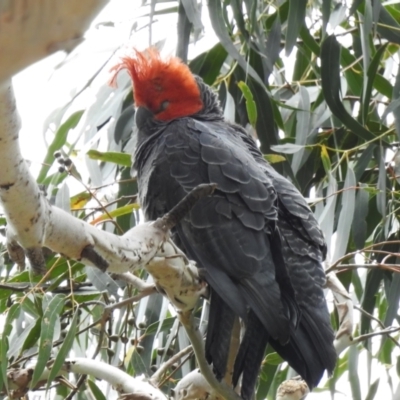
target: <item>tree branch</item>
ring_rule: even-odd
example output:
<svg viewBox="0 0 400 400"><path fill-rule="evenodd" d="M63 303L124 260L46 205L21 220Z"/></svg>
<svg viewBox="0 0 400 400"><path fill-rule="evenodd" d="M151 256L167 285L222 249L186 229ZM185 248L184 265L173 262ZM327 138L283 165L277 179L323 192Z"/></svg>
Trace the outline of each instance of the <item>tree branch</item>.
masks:
<svg viewBox="0 0 400 400"><path fill-rule="evenodd" d="M42 247L46 247L65 256L108 271L123 274L138 268L144 268L153 275L157 288L166 295L177 309L186 315L190 314L200 296L207 296L207 285L199 276L196 264L188 259L169 238L169 228L173 227L190 209L199 198L213 192L215 185L202 186L196 189L164 217L156 221L137 226L121 236L102 231L50 204L30 173L27 165L21 154L18 141L19 121L16 109L14 96L11 86L1 86L0 91L0 158L2 162L2 173L0 177L0 199L7 219L9 232L13 245L17 244L24 249L25 254L31 254L30 261L35 271L44 268L44 258L40 257ZM217 381L205 359L203 340L199 334L192 318L185 318L184 325L190 338L195 340L194 347L202 371L214 389L230 399L240 399L228 385Z"/></svg>
<svg viewBox="0 0 400 400"><path fill-rule="evenodd" d="M142 378L135 378L115 367L100 361L77 357L77 358L66 360L57 378L69 372L86 375L90 375L110 383L120 394L129 394L131 399L167 400L166 396L157 388L155 387L146 380ZM8 385L13 394L12 398L21 397L30 390L30 384L34 367L22 369L11 369L7 371ZM51 368L51 362L44 370L35 388L38 388L45 384L50 374Z"/></svg>
<svg viewBox="0 0 400 400"><path fill-rule="evenodd" d="M218 381L205 358L204 342L197 325L194 320L192 312L182 312L178 314L179 319L183 326L192 344L201 373L211 387L216 393L222 395L227 400L241 400L241 397L235 392L231 386L226 384L225 381Z"/></svg>
<svg viewBox="0 0 400 400"><path fill-rule="evenodd" d="M87 0L83 2L79 0L73 0L58 2L51 0L34 1L18 0L5 0L0 3L0 47L2 56L0 60L0 85L11 78L15 74L29 65L59 50L70 51L80 43L84 34L93 18L107 2L107 0Z"/></svg>

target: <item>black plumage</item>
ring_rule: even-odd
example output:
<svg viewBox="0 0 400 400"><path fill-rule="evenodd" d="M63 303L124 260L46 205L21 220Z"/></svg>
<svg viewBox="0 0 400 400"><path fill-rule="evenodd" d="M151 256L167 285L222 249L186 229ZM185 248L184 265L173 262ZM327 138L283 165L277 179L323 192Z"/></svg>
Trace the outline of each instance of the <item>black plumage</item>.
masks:
<svg viewBox="0 0 400 400"><path fill-rule="evenodd" d="M201 199L175 229L175 237L189 257L195 260L205 271L205 277L212 289L210 315L206 343L206 358L213 366L216 375L220 380L225 374L232 328L236 315L245 320L246 330L235 363L233 381L235 385L242 374L242 398L249 399L253 392L267 342L303 377L311 388L317 385L326 369L330 374L335 366L336 354L332 343L334 337L322 288L325 282L325 277L321 264L326 252L323 236L311 211L302 196L292 184L274 170L264 159L254 142L241 127L224 121L216 96L201 80L197 79L204 106L202 110L193 115L168 121L158 121L147 108L139 107L136 114L136 122L138 129L138 143L134 158L134 167L137 171L140 201L147 219L153 220L165 214L192 189L201 183L217 183L217 188L213 197Z"/></svg>

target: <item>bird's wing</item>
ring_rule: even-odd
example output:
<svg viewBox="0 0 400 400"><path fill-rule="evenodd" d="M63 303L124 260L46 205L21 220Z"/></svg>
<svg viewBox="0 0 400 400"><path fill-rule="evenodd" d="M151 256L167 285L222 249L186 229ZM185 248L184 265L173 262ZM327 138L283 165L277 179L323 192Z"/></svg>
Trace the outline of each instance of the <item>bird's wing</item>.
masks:
<svg viewBox="0 0 400 400"><path fill-rule="evenodd" d="M188 216L178 227L178 233L188 253L205 269L209 282L224 300L236 310L237 299L243 299L240 303L248 304L263 323L272 337L279 339L283 343L289 339L289 320L296 317L290 314L296 312L290 284L286 281L287 273L278 249L271 253L271 240L276 240L274 227L277 216L275 191L270 181L251 156L236 138L228 133L223 124L201 122L188 118L174 122L164 133L165 144L164 148L170 173L180 187L186 192L201 183L217 183L217 190L213 197L201 199L194 207ZM289 287L280 287L283 283Z"/></svg>
<svg viewBox="0 0 400 400"><path fill-rule="evenodd" d="M278 220L277 225L281 234L282 252L302 315L298 328L288 344L283 346L272 338L270 342L283 358L289 361L290 365L298 371L312 388L317 385L325 369L332 373L336 360L336 354L333 344L334 334L331 326L323 289L326 279L322 264L326 254L326 245L323 235L313 214L304 198L292 183L275 171L273 167L266 162L253 140L239 127L233 126L237 135L270 179L277 194L278 204Z"/></svg>

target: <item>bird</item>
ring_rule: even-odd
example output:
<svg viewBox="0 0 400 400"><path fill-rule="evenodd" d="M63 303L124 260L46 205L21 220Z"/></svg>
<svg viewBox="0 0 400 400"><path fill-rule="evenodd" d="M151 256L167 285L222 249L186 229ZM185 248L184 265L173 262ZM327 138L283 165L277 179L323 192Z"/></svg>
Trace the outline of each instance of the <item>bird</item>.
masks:
<svg viewBox="0 0 400 400"><path fill-rule="evenodd" d="M233 388L241 382L241 397L246 400L253 397L265 351L268 344L303 378L311 389L318 385L325 371L332 375L336 362L336 352L333 344L334 334L323 290L326 280L322 264L326 254L325 240L316 220L306 201L294 185L279 173L265 160L256 143L243 127L225 120L217 94L197 76L177 56L162 57L156 49L150 48L144 51L133 50L132 54L123 57L114 68L115 74L125 68L132 79L136 115L137 143L133 158L133 169L137 175L140 203L147 220L154 220L165 214L193 189L202 184L216 184L214 195L200 199L186 216L174 227L173 238L186 254L198 264L210 288L210 310L205 345L205 356L219 381L226 375L232 330L236 318L240 318L245 328L233 368L232 381Z"/></svg>

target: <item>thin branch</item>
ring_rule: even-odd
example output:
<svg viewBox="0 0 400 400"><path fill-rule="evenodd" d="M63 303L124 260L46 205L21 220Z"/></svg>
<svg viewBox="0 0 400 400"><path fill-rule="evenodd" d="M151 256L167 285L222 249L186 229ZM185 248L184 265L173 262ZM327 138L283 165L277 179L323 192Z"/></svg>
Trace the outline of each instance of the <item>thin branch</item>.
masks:
<svg viewBox="0 0 400 400"><path fill-rule="evenodd" d="M353 343L359 343L366 340L372 338L370 337L385 335L389 335L393 333L398 332L400 331L400 327L390 327L388 328L387 328L377 332L373 332L361 335L353 339Z"/></svg>
<svg viewBox="0 0 400 400"><path fill-rule="evenodd" d="M236 356L240 346L241 327L241 323L238 317L235 317L235 319L231 335L231 339L230 343L229 352L226 371L224 378L225 382L229 385L232 381L233 373Z"/></svg>
<svg viewBox="0 0 400 400"><path fill-rule="evenodd" d="M386 327L382 321L377 318L360 307L356 305L353 306L353 307L366 316L371 319L378 323L382 329L386 329ZM389 334L388 336L396 346L400 348L400 344L394 337Z"/></svg>
<svg viewBox="0 0 400 400"><path fill-rule="evenodd" d="M131 273L127 272L126 273L118 274L113 274L114 279L118 280L119 279L124 281L131 285L136 289L142 292L142 291L149 290L149 289L154 287L154 284L149 284L144 281Z"/></svg>
<svg viewBox="0 0 400 400"><path fill-rule="evenodd" d="M160 218L154 223L156 227L159 227L168 231L172 229L185 216L202 197L206 197L211 195L218 186L215 184L201 184L196 187L188 194L175 206L166 214L161 218Z"/></svg>
<svg viewBox="0 0 400 400"><path fill-rule="evenodd" d="M205 358L205 352L203 339L200 333L197 325L191 312L182 312L178 313L178 317L184 328L192 344L200 370L202 374L215 392L217 392L227 400L242 400L240 396L228 385L223 381L218 381L215 376L210 366Z"/></svg>
<svg viewBox="0 0 400 400"><path fill-rule="evenodd" d="M179 361L184 357L193 353L193 347L190 345L180 351L163 363L158 369L151 377L149 381L155 386L159 386L158 387L162 386L160 383L162 379L163 376L171 366L175 363Z"/></svg>
<svg viewBox="0 0 400 400"><path fill-rule="evenodd" d="M339 265L335 267L331 267L325 272L329 273L335 270L339 272L337 273L344 272L350 270L362 268L371 269L375 269L375 268L387 270L393 272L400 273L400 265L396 264L390 264L377 263L373 264L347 264Z"/></svg>

